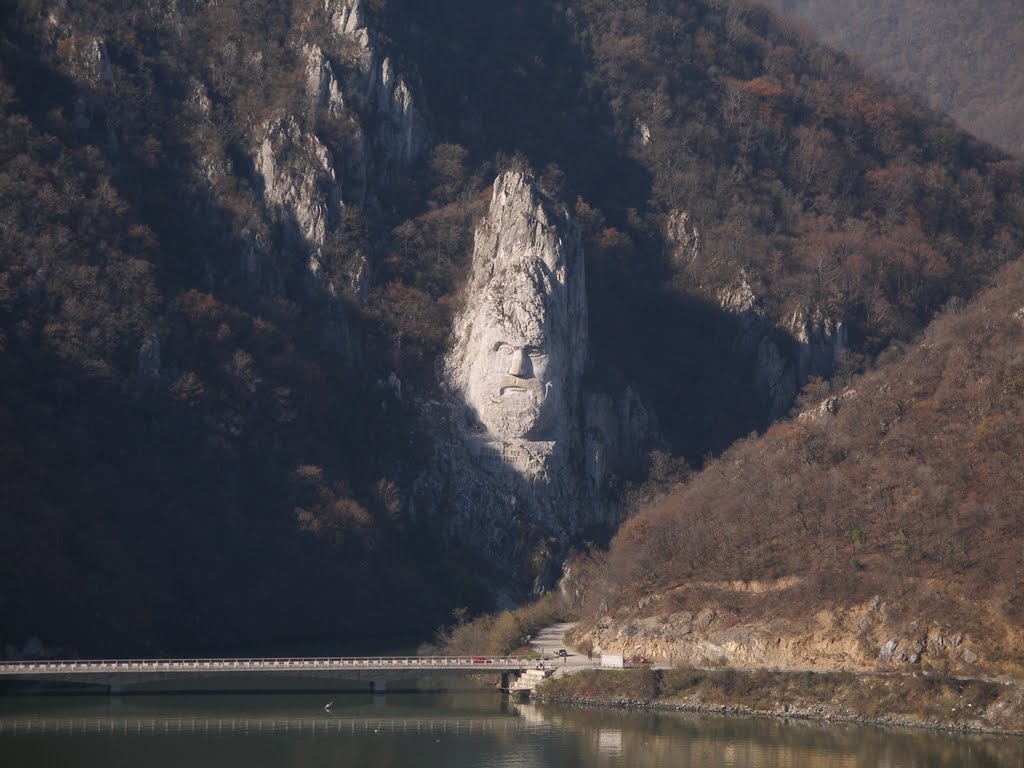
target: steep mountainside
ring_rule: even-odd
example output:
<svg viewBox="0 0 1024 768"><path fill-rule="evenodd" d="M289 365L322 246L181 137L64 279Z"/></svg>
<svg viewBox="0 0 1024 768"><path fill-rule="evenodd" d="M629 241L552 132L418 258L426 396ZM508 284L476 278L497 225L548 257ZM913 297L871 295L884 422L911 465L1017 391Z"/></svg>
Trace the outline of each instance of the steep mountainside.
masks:
<svg viewBox="0 0 1024 768"><path fill-rule="evenodd" d="M575 568L573 581L586 586L592 640L599 646L704 663L801 668L903 668L1019 675L1024 669L1022 652L1024 519L1021 512L1024 473L1024 262L1018 261L998 274L993 286L968 305L951 304L911 348L893 345L878 368L818 403L809 400L798 417L732 447L695 478L631 518L618 533L608 554Z"/></svg>
<svg viewBox="0 0 1024 768"><path fill-rule="evenodd" d="M0 367L0 641L21 647L29 636L87 653L148 653L227 648L253 636L268 644L312 639L319 647L376 633L423 633L452 608L515 600L552 584L569 549L604 542L631 505L682 478L740 438L786 414L800 389L816 376L844 382L892 344L912 339L939 309L965 300L1021 249L1024 232L1024 171L1021 164L863 74L843 57L806 41L763 10L737 2L600 0L424 3L415 0L165 0L44 3L22 0L0 10ZM568 501L553 503L544 484L561 487Z"/></svg>
<svg viewBox="0 0 1024 768"><path fill-rule="evenodd" d="M470 580L457 578L460 562L438 567L438 537L406 515L400 455L416 460L407 409L365 336L359 304L371 286L363 208L380 208L380 195L420 148L406 84L372 49L357 5L284 10L276 4L24 3L3 12L2 234L0 495L2 639L19 647L31 635L87 653L168 653L312 639L324 644L374 634L422 634L446 614L453 600L474 604L484 599Z"/></svg>
<svg viewBox="0 0 1024 768"><path fill-rule="evenodd" d="M773 20L768 11L739 2L631 3L579 0L562 8L545 2L514 2L495 9L464 0L439 9L393 0L383 12L397 54L415 65L430 99L438 133L469 148L472 157L520 150L538 170L552 164L549 182L577 205L588 260L591 312L592 369L607 387L633 382L656 412L663 435L692 462L786 412L797 388L809 375L829 375L846 358L852 365L883 348L890 338L911 336L942 301L971 294L980 276L1020 250L1020 164L970 139L945 120L866 77L843 56L809 43Z"/></svg>
<svg viewBox="0 0 1024 768"><path fill-rule="evenodd" d="M1024 151L1024 71L1019 54L1024 47L1024 8L1015 0L977 0L970 2L947 0L907 0L880 2L876 0L764 0L766 4L804 20L825 42L855 55L876 73L889 78L917 94L934 108L947 113L972 132L1019 155Z"/></svg>

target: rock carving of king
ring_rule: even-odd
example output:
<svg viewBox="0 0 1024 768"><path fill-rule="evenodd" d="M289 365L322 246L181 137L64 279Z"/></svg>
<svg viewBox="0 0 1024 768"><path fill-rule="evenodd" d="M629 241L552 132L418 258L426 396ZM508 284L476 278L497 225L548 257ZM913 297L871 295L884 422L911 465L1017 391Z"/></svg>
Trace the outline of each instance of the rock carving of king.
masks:
<svg viewBox="0 0 1024 768"><path fill-rule="evenodd" d="M467 306L456 322L454 349L447 359L448 377L490 436L504 440L553 441L563 438L572 426L586 346L586 315L582 258L576 228L566 219L550 214L530 178L518 173L507 173L496 179L490 212L476 232L473 267Z"/></svg>

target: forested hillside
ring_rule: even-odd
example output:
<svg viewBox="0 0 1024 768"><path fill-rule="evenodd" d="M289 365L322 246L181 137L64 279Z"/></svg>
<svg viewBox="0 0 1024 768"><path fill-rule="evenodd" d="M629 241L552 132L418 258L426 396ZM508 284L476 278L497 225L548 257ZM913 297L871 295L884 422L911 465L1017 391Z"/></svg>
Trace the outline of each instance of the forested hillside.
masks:
<svg viewBox="0 0 1024 768"><path fill-rule="evenodd" d="M1024 167L780 23L765 9L736 2L613 2L602 0L424 3L412 0L44 3L22 0L2 10L0 103L0 640L20 646L29 635L85 653L145 653L227 648L250 636L267 643L313 639L320 647L377 633L425 633L453 607L486 607L498 588L443 518L443 496L427 499L422 480L440 424L427 407L440 392L438 365L463 294L473 235L498 171L532 167L546 195L563 203L580 229L586 261L590 325L588 384L594 392L635 392L652 416L651 457L605 489L621 505L682 478L741 438L781 417L810 376L846 381L895 344L910 343L941 307L957 307L1021 250L1024 227ZM901 523L921 554L945 544Z"/></svg>
<svg viewBox="0 0 1024 768"><path fill-rule="evenodd" d="M234 5L161 16L153 3L20 4L4 11L0 296L0 421L1 637L19 647L29 634L79 652L154 654L315 641L318 648L374 634L420 635L445 614L452 599L475 604L483 597L449 582L459 563L439 574L436 537L404 514L399 455L416 460L403 409L346 296L306 291L301 247L280 246L255 275L246 265L254 238L292 238L262 211L247 174L244 130L257 113L302 97L288 92L295 60L283 36L289 20L270 3L246 10ZM330 243L335 262L355 257L366 236L357 209L346 211L345 243ZM234 52L267 50L266 68L227 60ZM209 103L196 104L195 77L210 82Z"/></svg>
<svg viewBox="0 0 1024 768"><path fill-rule="evenodd" d="M824 609L840 626L853 613L848 630L832 629L837 650L847 638L870 660L880 657L870 614L881 606L882 642L895 637L907 648L920 641L917 654L938 669L943 657L951 665L954 648L928 642L953 626L974 648L967 662L1018 673L1022 666L1019 629L1024 612L1022 585L1024 430L1024 265L1019 261L1000 273L992 286L971 303L952 302L911 347L896 343L882 355L877 368L816 403L809 392L799 416L733 446L695 477L627 521L606 554L580 565L579 582L592 585L587 602L595 623L614 615L619 626L638 616L663 615L699 605L714 605L724 620L757 635L766 619L784 619L795 629Z"/></svg>
<svg viewBox="0 0 1024 768"><path fill-rule="evenodd" d="M903 0L883 3L876 0L764 0L766 4L800 18L825 42L855 55L874 72L902 85L937 110L951 114L959 123L978 136L998 144L1019 155L1024 151L1024 74L1019 55L1024 46L1024 8L1015 0L979 0L975 2L956 2L952 0Z"/></svg>

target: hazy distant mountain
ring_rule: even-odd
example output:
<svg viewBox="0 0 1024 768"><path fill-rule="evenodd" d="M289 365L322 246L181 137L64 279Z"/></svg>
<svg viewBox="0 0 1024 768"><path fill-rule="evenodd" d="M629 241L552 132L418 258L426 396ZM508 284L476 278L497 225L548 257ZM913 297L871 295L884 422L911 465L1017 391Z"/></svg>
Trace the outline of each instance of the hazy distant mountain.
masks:
<svg viewBox="0 0 1024 768"><path fill-rule="evenodd" d="M1024 150L1024 69L1020 55L1024 47L1024 7L1016 0L904 0L880 2L876 0L764 0L766 4L785 11L805 21L825 42L858 56L870 69L921 95L931 107L949 113L971 132L1021 155Z"/></svg>

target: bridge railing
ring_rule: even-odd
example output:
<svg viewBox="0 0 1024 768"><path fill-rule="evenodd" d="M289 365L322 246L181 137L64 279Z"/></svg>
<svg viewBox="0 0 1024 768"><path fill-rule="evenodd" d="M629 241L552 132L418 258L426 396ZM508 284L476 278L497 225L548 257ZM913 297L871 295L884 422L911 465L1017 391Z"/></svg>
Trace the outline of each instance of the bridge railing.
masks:
<svg viewBox="0 0 1024 768"><path fill-rule="evenodd" d="M536 665L536 660L518 657L460 656L364 656L360 657L302 657L135 659L46 660L32 661L0 661L0 674L39 674L89 672L136 672L187 671L299 670L372 669L470 669L483 671L488 668L523 669Z"/></svg>

